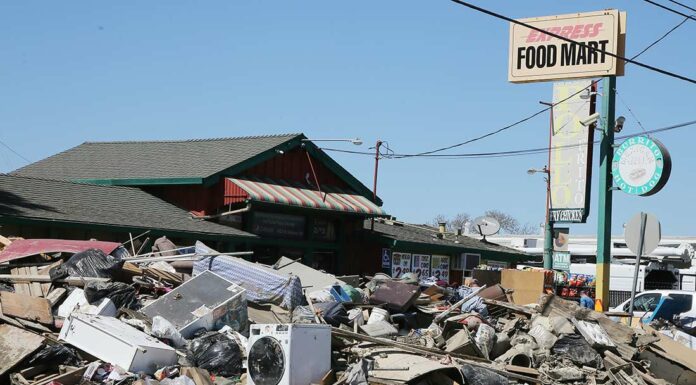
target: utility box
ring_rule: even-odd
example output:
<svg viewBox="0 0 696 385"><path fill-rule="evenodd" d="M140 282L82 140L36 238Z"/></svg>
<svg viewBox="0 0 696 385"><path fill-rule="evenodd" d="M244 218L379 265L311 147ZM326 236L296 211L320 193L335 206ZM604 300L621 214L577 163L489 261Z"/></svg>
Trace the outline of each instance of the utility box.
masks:
<svg viewBox="0 0 696 385"><path fill-rule="evenodd" d="M112 317L74 313L67 317L58 338L103 361L117 365L130 372L137 372L141 371L151 374L162 367L176 364L178 359L175 349L121 321Z"/></svg>
<svg viewBox="0 0 696 385"><path fill-rule="evenodd" d="M247 305L245 290L240 286L210 271L205 271L143 308L141 312L152 318L158 315L166 319L186 338L192 337L195 331L203 328L207 330L217 330L229 325L234 331L245 332L248 320Z"/></svg>

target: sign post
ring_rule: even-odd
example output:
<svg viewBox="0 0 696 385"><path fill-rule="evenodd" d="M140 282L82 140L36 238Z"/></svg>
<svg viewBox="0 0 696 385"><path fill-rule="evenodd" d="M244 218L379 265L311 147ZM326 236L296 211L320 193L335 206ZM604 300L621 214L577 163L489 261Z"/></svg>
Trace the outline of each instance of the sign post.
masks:
<svg viewBox="0 0 696 385"><path fill-rule="evenodd" d="M612 165L614 138L613 126L615 119L615 98L616 76L603 77L602 93L603 91L601 117L602 127L601 132L599 181L598 204L598 220L597 243L596 270L597 283L596 288L596 299L600 300L603 310L607 309L609 301L609 289L611 254L611 229L612 207L612 175L611 171Z"/></svg>
<svg viewBox="0 0 696 385"><path fill-rule="evenodd" d="M641 212L633 217L626 226L625 233L625 238L627 247L636 254L635 268L631 293L631 298L629 304L629 314L633 317L633 307L636 291L637 282L640 266L640 261L643 254L648 254L656 249L661 238L661 227L659 222L655 216Z"/></svg>

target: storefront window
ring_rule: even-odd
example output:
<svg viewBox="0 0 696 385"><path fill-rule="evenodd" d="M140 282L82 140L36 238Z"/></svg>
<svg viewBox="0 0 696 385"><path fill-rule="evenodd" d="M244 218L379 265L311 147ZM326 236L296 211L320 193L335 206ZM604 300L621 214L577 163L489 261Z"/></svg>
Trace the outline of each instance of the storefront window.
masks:
<svg viewBox="0 0 696 385"><path fill-rule="evenodd" d="M336 235L337 221L328 219L320 218L315 218L313 222L312 232L312 236L314 240L331 242L335 241L337 237Z"/></svg>
<svg viewBox="0 0 696 385"><path fill-rule="evenodd" d="M252 231L255 234L267 237L290 239L305 239L306 218L304 216L272 213L256 212L254 215Z"/></svg>

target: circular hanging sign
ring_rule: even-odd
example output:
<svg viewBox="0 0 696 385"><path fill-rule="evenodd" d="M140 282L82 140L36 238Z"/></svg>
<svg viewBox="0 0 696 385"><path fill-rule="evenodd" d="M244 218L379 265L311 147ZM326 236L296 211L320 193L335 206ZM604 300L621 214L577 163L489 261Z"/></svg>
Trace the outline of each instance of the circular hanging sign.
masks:
<svg viewBox="0 0 696 385"><path fill-rule="evenodd" d="M646 136L638 136L627 139L615 151L612 164L612 172L615 183L620 189L629 194L643 196L650 196L660 191L669 179L671 168L671 158L667 150L662 143L655 139L651 139Z"/></svg>

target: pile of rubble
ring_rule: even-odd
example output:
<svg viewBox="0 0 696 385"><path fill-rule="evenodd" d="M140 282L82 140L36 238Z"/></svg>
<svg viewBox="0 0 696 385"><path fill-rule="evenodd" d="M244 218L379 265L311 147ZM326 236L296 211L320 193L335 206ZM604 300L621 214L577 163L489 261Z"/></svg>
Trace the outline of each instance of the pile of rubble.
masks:
<svg viewBox="0 0 696 385"><path fill-rule="evenodd" d="M163 237L150 254L131 255L121 244L93 241L5 240L0 259L0 384L20 385L132 384L193 385L230 384L287 385L322 384L612 384L696 384L696 364L693 351L649 326L633 328L553 295L542 296L539 303L523 306L510 302L510 288L478 286L476 282L454 289L433 280L421 280L409 275L397 280L379 273L372 277L336 277L283 257L272 267L238 258L249 253L219 253L198 242L194 247L178 248Z"/></svg>

